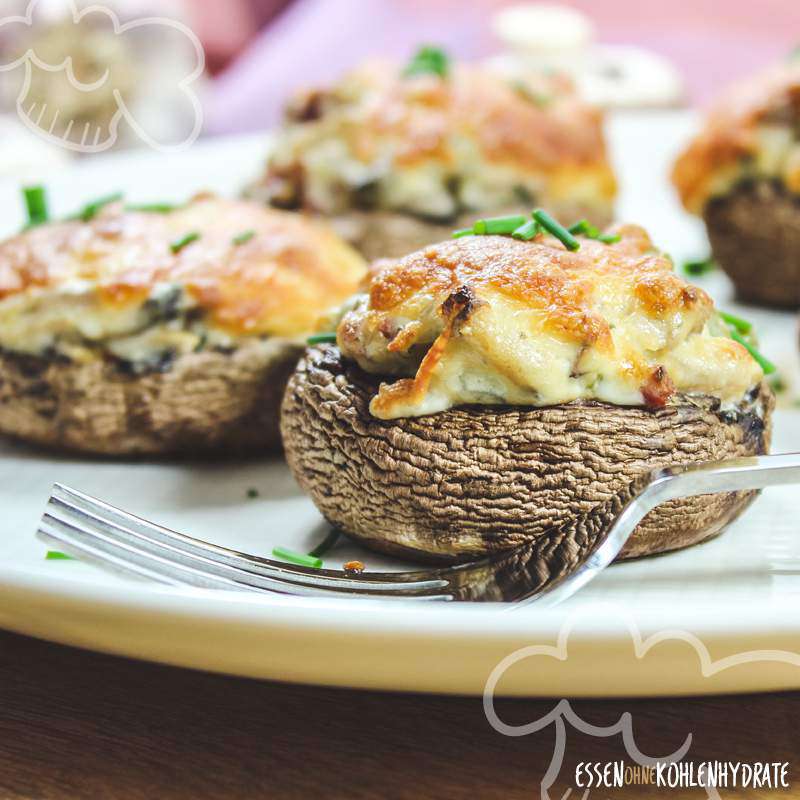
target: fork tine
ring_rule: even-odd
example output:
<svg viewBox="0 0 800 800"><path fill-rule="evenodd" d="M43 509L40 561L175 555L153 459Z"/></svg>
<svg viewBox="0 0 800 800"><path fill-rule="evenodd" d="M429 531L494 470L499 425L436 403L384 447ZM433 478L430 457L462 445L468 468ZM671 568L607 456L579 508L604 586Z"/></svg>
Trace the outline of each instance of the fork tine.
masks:
<svg viewBox="0 0 800 800"><path fill-rule="evenodd" d="M105 540L85 531L63 520L45 514L40 522L37 532L39 538L47 544L57 546L69 555L103 567L111 567L117 572L174 586L193 586L201 588L229 590L245 589L232 582L196 571L192 572L179 570L177 575L174 569L164 569L165 564L159 564L156 556L145 554L121 543Z"/></svg>
<svg viewBox="0 0 800 800"><path fill-rule="evenodd" d="M41 533L52 538L54 525L63 536L65 527L72 539L79 537L84 544L89 537L94 542L104 542L103 552L122 546L126 554L134 553L141 564L149 555L155 560L148 563L148 569L158 569L173 576L172 567L178 564L194 579L197 573L227 582L227 588L256 588L260 590L294 594L356 594L385 597L400 597L424 599L451 599L448 590L449 582L434 573L434 578L419 576L413 573L367 573L354 580L334 571L300 567L245 554L203 542L148 522L74 490L55 484L44 520L47 526Z"/></svg>

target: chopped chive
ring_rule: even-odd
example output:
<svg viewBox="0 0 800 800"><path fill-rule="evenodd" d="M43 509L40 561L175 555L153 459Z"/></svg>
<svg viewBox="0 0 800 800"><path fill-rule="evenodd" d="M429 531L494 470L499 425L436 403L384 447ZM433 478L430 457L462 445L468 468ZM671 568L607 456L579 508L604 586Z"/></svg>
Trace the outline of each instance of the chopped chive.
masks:
<svg viewBox="0 0 800 800"><path fill-rule="evenodd" d="M516 80L510 83L511 88L521 97L540 108L545 108L550 105L553 99L552 97L536 91L531 88L524 81Z"/></svg>
<svg viewBox="0 0 800 800"><path fill-rule="evenodd" d="M752 323L734 315L720 310L718 313L721 319L729 325L736 329L739 333L745 335L751 333L753 328Z"/></svg>
<svg viewBox="0 0 800 800"><path fill-rule="evenodd" d="M587 238L599 241L605 244L615 244L621 240L620 234L604 234L595 226L590 223L586 219L582 219L567 228L569 233L575 235L582 235Z"/></svg>
<svg viewBox="0 0 800 800"><path fill-rule="evenodd" d="M200 233L196 232L192 232L179 239L174 241L170 245L170 249L173 254L177 254L186 247L199 239L200 239Z"/></svg>
<svg viewBox="0 0 800 800"><path fill-rule="evenodd" d="M568 231L572 234L577 235L584 235L590 238L596 238L600 236L600 232L598 228L594 226L585 219L582 219L568 227Z"/></svg>
<svg viewBox="0 0 800 800"><path fill-rule="evenodd" d="M565 228L543 209L537 209L532 212L533 219L537 221L544 229L562 242L569 251L576 251L580 248L580 244L576 238Z"/></svg>
<svg viewBox="0 0 800 800"><path fill-rule="evenodd" d="M40 225L48 221L49 217L46 191L43 186L24 187L23 191L28 217L28 226L32 227Z"/></svg>
<svg viewBox="0 0 800 800"><path fill-rule="evenodd" d="M340 531L337 529L332 529L324 539L314 548L308 552L308 555L312 557L320 558L332 548L338 540L340 536Z"/></svg>
<svg viewBox="0 0 800 800"><path fill-rule="evenodd" d="M98 199L86 205L75 217L85 222L91 221L106 205L120 201L123 197L123 193L119 192Z"/></svg>
<svg viewBox="0 0 800 800"><path fill-rule="evenodd" d="M74 560L73 557L66 554L60 551L48 550L45 556L45 560Z"/></svg>
<svg viewBox="0 0 800 800"><path fill-rule="evenodd" d="M151 213L166 214L175 210L177 206L173 204L161 203L155 203L153 204L132 204L126 205L126 210L131 211L136 211L146 213Z"/></svg>
<svg viewBox="0 0 800 800"><path fill-rule="evenodd" d="M788 385L781 375L776 373L770 380L769 383L770 386L775 393L780 393L784 392L788 389Z"/></svg>
<svg viewBox="0 0 800 800"><path fill-rule="evenodd" d="M499 235L508 235L514 233L512 232L525 224L526 218L521 215L511 215L480 219L473 224L473 230L476 234Z"/></svg>
<svg viewBox="0 0 800 800"><path fill-rule="evenodd" d="M337 339L336 332L330 333L322 333L309 336L306 341L309 345L324 343L336 343Z"/></svg>
<svg viewBox="0 0 800 800"><path fill-rule="evenodd" d="M760 365L765 375L769 375L775 373L777 368L774 364L765 357L735 329L730 329L730 337L746 348L755 361Z"/></svg>
<svg viewBox="0 0 800 800"><path fill-rule="evenodd" d="M275 547L272 551L272 555L282 560L304 566L319 569L322 565L322 559L314 556L301 553L282 547Z"/></svg>
<svg viewBox="0 0 800 800"><path fill-rule="evenodd" d="M242 245L246 243L252 239L257 233L253 230L248 230L243 232L236 236L232 239L232 243L237 246Z"/></svg>
<svg viewBox="0 0 800 800"><path fill-rule="evenodd" d="M458 238L474 234L473 227L467 228L459 229L453 232L452 237L454 238Z"/></svg>
<svg viewBox="0 0 800 800"><path fill-rule="evenodd" d="M255 487L251 487L247 489L246 495L249 499L253 499L258 498L259 494L258 490Z"/></svg>
<svg viewBox="0 0 800 800"><path fill-rule="evenodd" d="M539 223L533 220L529 220L524 224L519 227L512 232L512 237L519 240L528 241L532 239L540 233L540 228Z"/></svg>
<svg viewBox="0 0 800 800"><path fill-rule="evenodd" d="M682 266L682 270L686 275L695 276L701 276L713 271L716 269L716 264L712 258L706 258L708 259L688 261L684 262Z"/></svg>
<svg viewBox="0 0 800 800"><path fill-rule="evenodd" d="M404 77L410 77L422 74L435 74L441 77L446 77L449 70L449 58L445 52L439 48L431 46L423 46L416 53L403 72Z"/></svg>

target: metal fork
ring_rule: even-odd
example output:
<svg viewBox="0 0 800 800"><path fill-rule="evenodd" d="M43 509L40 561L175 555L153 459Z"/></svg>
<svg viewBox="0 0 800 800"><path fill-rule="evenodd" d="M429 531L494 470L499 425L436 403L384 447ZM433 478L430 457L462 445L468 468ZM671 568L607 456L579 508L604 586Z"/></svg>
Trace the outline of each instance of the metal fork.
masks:
<svg viewBox="0 0 800 800"><path fill-rule="evenodd" d="M491 600L527 604L555 605L575 593L612 562L645 515L664 502L685 497L722 492L754 490L774 485L800 483L800 454L792 453L661 469L642 476L600 508L519 548L472 563L410 572L377 572L354 575L335 570L308 568L247 554L198 540L147 521L65 486L55 484L38 529L39 538L73 556L106 568L171 585L309 596L392 598L411 600Z"/></svg>

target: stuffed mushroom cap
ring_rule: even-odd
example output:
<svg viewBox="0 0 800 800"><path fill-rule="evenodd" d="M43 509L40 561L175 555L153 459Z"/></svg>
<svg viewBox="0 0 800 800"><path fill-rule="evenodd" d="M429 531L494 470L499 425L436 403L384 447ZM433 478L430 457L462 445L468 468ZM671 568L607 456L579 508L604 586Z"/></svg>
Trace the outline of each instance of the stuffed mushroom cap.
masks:
<svg viewBox="0 0 800 800"><path fill-rule="evenodd" d="M768 449L773 398L750 351L729 336L706 292L685 283L640 227L624 225L608 231L613 244L581 238L578 251L570 253L558 240L539 234L532 242L497 236L468 236L431 246L403 258L374 264L365 291L346 303L337 332L337 345L309 349L287 385L281 421L287 460L298 480L330 522L375 549L441 561L464 560L529 543L556 530L575 531L582 519L601 513L642 474L659 467L761 453ZM754 493L731 493L667 504L647 517L625 549L625 557L684 547L718 533L748 505Z"/></svg>
<svg viewBox="0 0 800 800"><path fill-rule="evenodd" d="M733 281L740 300L777 307L800 308L800 59L795 57L736 86L719 101L698 134L674 165L673 178L686 209L704 218L714 258Z"/></svg>
<svg viewBox="0 0 800 800"><path fill-rule="evenodd" d="M274 206L301 209L331 217L339 230L371 257L398 256L446 236L459 219L519 206L519 202L544 204L566 218L588 217L597 224L609 222L616 186L605 148L601 114L578 99L568 79L552 74L512 82L481 67L451 63L440 73L410 70L394 63L371 62L352 72L331 88L306 91L288 108L286 124L275 138L265 174L256 192Z"/></svg>
<svg viewBox="0 0 800 800"><path fill-rule="evenodd" d="M727 195L740 183L762 179L774 180L796 195L800 195L800 58L794 58L770 68L732 87L711 110L697 135L677 160L673 169L673 180L687 210L701 216L708 202L716 197Z"/></svg>
<svg viewBox="0 0 800 800"><path fill-rule="evenodd" d="M20 438L100 453L177 452L277 445L277 404L287 375L320 315L353 292L364 272L363 259L324 225L255 204L200 195L181 207L135 209L113 202L76 218L37 225L0 244L0 429ZM262 422L263 436L252 435L254 414Z"/></svg>

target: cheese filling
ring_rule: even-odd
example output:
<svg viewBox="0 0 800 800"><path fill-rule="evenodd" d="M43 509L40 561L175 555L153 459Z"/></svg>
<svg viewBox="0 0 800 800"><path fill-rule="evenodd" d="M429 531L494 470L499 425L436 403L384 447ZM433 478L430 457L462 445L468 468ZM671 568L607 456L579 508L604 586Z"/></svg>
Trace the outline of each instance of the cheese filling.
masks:
<svg viewBox="0 0 800 800"><path fill-rule="evenodd" d="M359 295L342 314L337 333L340 350L368 372L398 379L383 384L370 406L371 414L384 419L431 414L464 404L548 406L579 400L595 400L623 406L663 406L676 394L710 394L726 404L738 402L764 375L746 349L727 335L707 294L677 277L669 260L655 252L645 232L633 226L618 228L622 240L613 246L583 239L578 253L567 252L557 240L540 236L528 243L495 236L466 237L422 250L399 261L375 266L367 293Z"/></svg>
<svg viewBox="0 0 800 800"><path fill-rule="evenodd" d="M617 188L606 156L601 116L578 100L571 86L558 76L539 78L543 86L516 87L489 72L459 65L445 79L430 75L405 77L396 65L375 63L355 71L330 90L309 93L300 107L290 111L290 121L276 137L263 184L272 205L288 208L303 208L333 216L353 209L395 211L437 221L452 220L470 209L503 208L523 201L553 207L582 207L605 219Z"/></svg>
<svg viewBox="0 0 800 800"><path fill-rule="evenodd" d="M731 88L711 111L698 134L676 161L673 172L673 179L687 209L700 215L711 198L727 195L741 182L757 180L776 180L789 191L800 195L800 59L795 59L771 68Z"/></svg>
<svg viewBox="0 0 800 800"><path fill-rule="evenodd" d="M253 204L202 196L169 213L126 212L119 204L105 209L91 222L68 221L42 225L0 244L0 350L38 356L62 356L79 362L109 356L132 365L135 371L165 367L174 358L205 349L233 349L245 338L273 338L300 342L315 329L318 316L353 292L364 272L363 259L324 226Z"/></svg>

